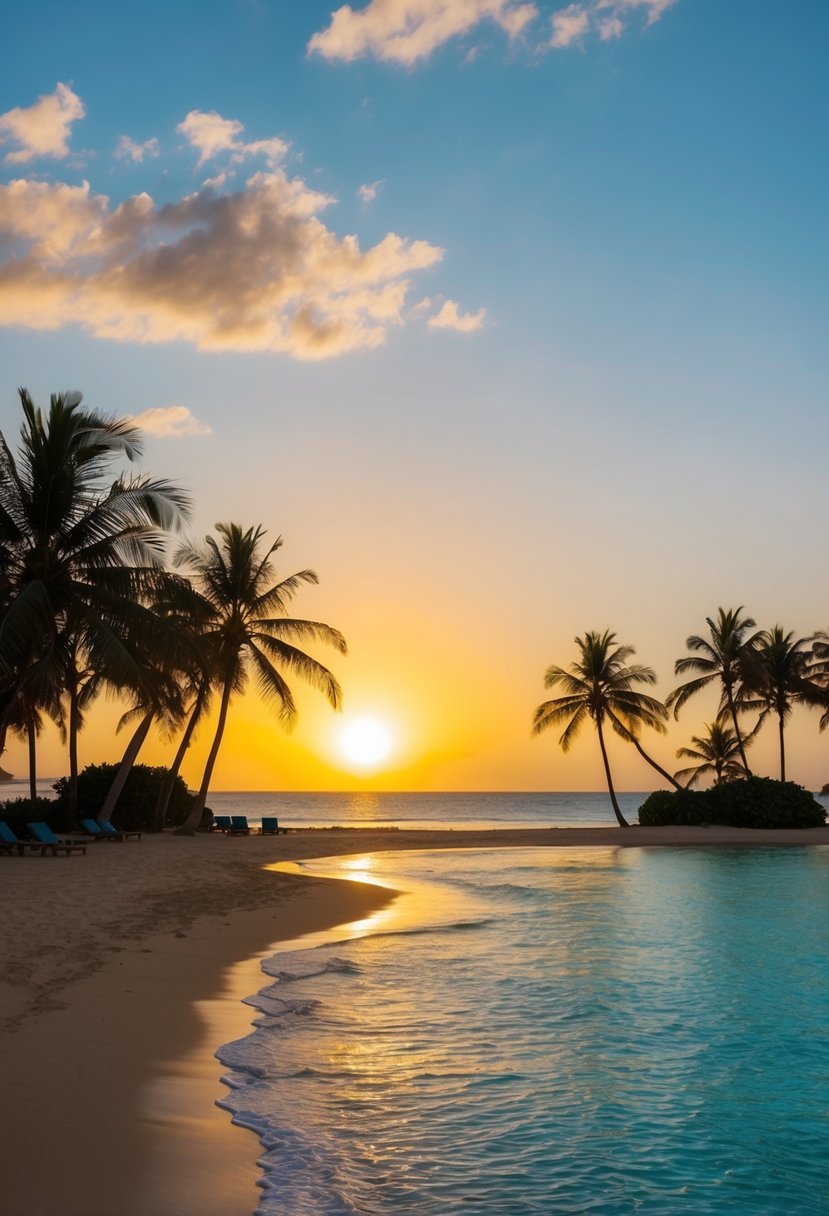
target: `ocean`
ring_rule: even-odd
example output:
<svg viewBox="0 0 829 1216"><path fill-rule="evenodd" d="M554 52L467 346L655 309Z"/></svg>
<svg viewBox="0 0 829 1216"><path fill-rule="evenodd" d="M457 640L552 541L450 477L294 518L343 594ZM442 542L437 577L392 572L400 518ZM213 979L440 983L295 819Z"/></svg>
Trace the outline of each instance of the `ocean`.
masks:
<svg viewBox="0 0 829 1216"><path fill-rule="evenodd" d="M390 907L361 925L285 945L263 964L263 987L251 997L253 1032L216 1053L226 1071L224 1105L263 1140L261 1216L436 1216L526 1216L533 1214L809 1216L829 1210L829 847L774 849L627 849L435 851L332 858L302 864L304 872L379 882L404 892ZM376 795L243 795L244 800L271 798L283 822L364 822L493 826L613 822L605 795Z"/></svg>

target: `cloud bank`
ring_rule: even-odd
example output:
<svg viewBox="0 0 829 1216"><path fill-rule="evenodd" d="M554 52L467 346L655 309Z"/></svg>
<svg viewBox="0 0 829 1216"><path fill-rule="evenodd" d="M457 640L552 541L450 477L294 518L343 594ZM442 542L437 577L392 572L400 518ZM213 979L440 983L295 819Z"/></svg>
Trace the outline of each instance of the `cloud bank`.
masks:
<svg viewBox="0 0 829 1216"><path fill-rule="evenodd" d="M333 12L328 27L312 35L307 51L330 60L348 62L367 57L411 67L427 58L450 40L470 33L486 22L497 24L512 40L520 35L529 36L542 21L538 4L524 0L371 0L358 10L347 4ZM646 25L653 25L676 0L584 0L554 10L550 16L547 35L538 34L537 50L564 49L592 34L604 40L621 36L632 13L637 10L644 15Z"/></svg>
<svg viewBox="0 0 829 1216"><path fill-rule="evenodd" d="M0 247L6 251L0 266L0 324L50 330L75 322L97 337L147 343L186 341L203 350L282 351L307 360L382 345L391 327L401 324L410 275L438 264L444 251L430 243L390 234L363 251L355 235L338 238L319 217L335 201L280 171L255 173L236 193L222 194L208 186L163 207L143 192L114 207L106 196L94 194L88 183L78 186L19 179L0 187Z"/></svg>

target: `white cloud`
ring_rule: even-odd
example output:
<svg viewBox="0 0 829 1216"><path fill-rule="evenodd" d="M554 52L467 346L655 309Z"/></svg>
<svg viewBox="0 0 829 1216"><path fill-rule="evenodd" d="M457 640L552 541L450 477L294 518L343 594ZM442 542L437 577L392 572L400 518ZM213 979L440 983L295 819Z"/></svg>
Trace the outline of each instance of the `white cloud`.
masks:
<svg viewBox="0 0 829 1216"><path fill-rule="evenodd" d="M461 313L458 304L451 299L447 299L437 314L429 318L428 323L429 328L437 328L450 329L465 333L474 332L482 327L486 316L486 309L482 308L476 313Z"/></svg>
<svg viewBox="0 0 829 1216"><path fill-rule="evenodd" d="M599 18L598 23L599 36L604 41L621 37L624 28L621 20L617 15Z"/></svg>
<svg viewBox="0 0 829 1216"><path fill-rule="evenodd" d="M554 48L559 49L568 47L575 41L580 40L590 29L590 19L587 11L583 5L576 3L572 3L566 8L553 13L551 20L552 24L552 34L549 45Z"/></svg>
<svg viewBox="0 0 829 1216"><path fill-rule="evenodd" d="M290 146L279 138L246 142L240 138L245 128L239 120L225 119L215 111L207 112L195 110L189 112L183 121L176 128L199 153L198 167L221 153L230 152L232 161L239 163L246 157L261 155L272 168L284 158Z"/></svg>
<svg viewBox="0 0 829 1216"><path fill-rule="evenodd" d="M373 183L364 184L358 187L357 193L360 198L365 204L369 204L375 200L383 183L379 180Z"/></svg>
<svg viewBox="0 0 829 1216"><path fill-rule="evenodd" d="M312 37L308 45L309 53L317 53L326 58L347 61L370 55L380 59L410 66L427 57L452 38L465 34L485 20L493 21L511 38L517 37L538 14L537 6L524 0L370 0L366 7L355 11L348 3L332 13L329 26Z"/></svg>
<svg viewBox="0 0 829 1216"><path fill-rule="evenodd" d="M0 143L14 143L19 145L18 150L7 153L4 160L8 163L24 163L43 156L61 159L68 157L72 123L85 116L85 108L80 98L66 84L58 83L54 93L42 96L31 106L26 108L16 107L0 116Z"/></svg>
<svg viewBox="0 0 829 1216"><path fill-rule="evenodd" d="M647 24L651 25L658 21L665 11L676 3L676 0L598 0L597 9L611 9L618 15L625 10L640 9L644 11L647 19Z"/></svg>
<svg viewBox="0 0 829 1216"><path fill-rule="evenodd" d="M159 206L144 192L113 208L106 196L92 194L89 188L20 179L0 188L0 324L49 330L77 323L97 337L147 343L186 341L201 349L282 351L306 360L381 345L392 327L402 324L411 275L438 264L444 251L431 244L392 233L363 251L356 236L338 237L319 217L335 201L280 171L252 175L243 188L229 195L204 187L177 201Z"/></svg>
<svg viewBox="0 0 829 1216"><path fill-rule="evenodd" d="M125 135L121 135L118 140L114 154L117 159L128 159L136 163L142 163L145 157L157 157L160 151L158 141L155 137L139 143Z"/></svg>
<svg viewBox="0 0 829 1216"><path fill-rule="evenodd" d="M173 438L191 436L205 436L213 433L211 428L196 418L187 406L179 405L150 408L137 415L129 416L129 420L147 433L158 437Z"/></svg>

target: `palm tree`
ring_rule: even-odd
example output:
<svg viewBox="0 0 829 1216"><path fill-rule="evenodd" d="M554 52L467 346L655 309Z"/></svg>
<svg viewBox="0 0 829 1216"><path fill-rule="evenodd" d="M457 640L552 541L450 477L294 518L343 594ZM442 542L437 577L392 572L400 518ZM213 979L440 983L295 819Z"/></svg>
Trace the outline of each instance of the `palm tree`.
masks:
<svg viewBox="0 0 829 1216"><path fill-rule="evenodd" d="M819 728L822 732L829 724L829 632L821 630L816 633L812 639L812 645L808 658L808 677L814 688L818 689L818 706L824 709L819 724Z"/></svg>
<svg viewBox="0 0 829 1216"><path fill-rule="evenodd" d="M699 762L677 771L674 777L686 782L686 788L691 788L700 777L713 773L717 784L738 779L745 775L740 756L740 746L735 732L720 715L712 724L706 724L707 735L703 736L692 736L693 747L683 747L677 750L677 757L692 759Z"/></svg>
<svg viewBox="0 0 829 1216"><path fill-rule="evenodd" d="M809 679L810 651L806 650L816 639L795 639L793 631L786 633L781 626L776 625L758 635L752 662L746 671L747 694L755 698L752 707L761 709L760 723L771 713L777 716L780 760L780 781L786 781L784 728L795 704L821 705L827 702L818 686Z"/></svg>
<svg viewBox="0 0 829 1216"><path fill-rule="evenodd" d="M164 579L163 558L167 531L178 526L187 510L187 496L167 481L123 474L112 480L111 466L117 458L135 459L141 452L140 432L127 422L82 409L80 393L52 395L45 419L24 388L19 391L24 418L20 446L16 459L0 434L0 551L4 564L1 592L0 665L4 696L0 738L11 721L16 696L34 665L52 666L59 675L66 698L70 764L70 808L74 815L77 787L77 738L84 707L100 684L139 686L143 678L142 665L126 637L141 631L154 635L145 601Z"/></svg>
<svg viewBox="0 0 829 1216"><path fill-rule="evenodd" d="M734 611L718 608L716 619L706 618L710 635L709 640L696 634L687 638L686 645L694 654L678 660L675 665L675 674L696 673L696 677L672 691L665 703L673 708L675 718L687 700L697 692L715 682L719 682L721 687L721 709L727 709L732 722L745 775L751 775L746 759L744 743L738 720L739 689L757 643L758 634L746 635L757 626L752 618L739 616L743 610L742 605Z"/></svg>
<svg viewBox="0 0 829 1216"><path fill-rule="evenodd" d="M283 544L281 536L262 553L263 529L259 526L245 530L237 523L217 524L218 542L208 535L203 546L184 546L176 561L191 572L196 587L204 599L206 621L203 636L215 663L217 691L220 695L217 726L196 800L186 823L178 831L192 834L200 822L226 723L231 695L244 693L252 672L262 695L274 705L281 724L290 727L296 718L296 704L283 672L294 673L322 691L335 709L340 707L341 689L329 670L294 644L308 640L328 643L345 655L346 643L340 632L320 622L287 617L286 610L302 583L318 583L317 574L305 569L271 585L274 572L271 557Z"/></svg>
<svg viewBox="0 0 829 1216"><path fill-rule="evenodd" d="M532 729L538 735L554 724L567 723L559 741L563 751L567 751L586 719L592 720L596 728L610 797L617 823L622 827L629 826L619 807L614 789L603 729L605 721L609 721L611 728L626 741L636 740L639 726L660 724L666 715L665 707L655 699L631 688L634 683L656 684L656 676L651 668L639 665L627 666L627 661L635 652L633 647L625 645L616 646L616 634L605 630L605 634L590 632L574 640L580 657L566 670L552 664L545 673L544 684L547 689L561 687L566 695L543 703L535 710Z"/></svg>

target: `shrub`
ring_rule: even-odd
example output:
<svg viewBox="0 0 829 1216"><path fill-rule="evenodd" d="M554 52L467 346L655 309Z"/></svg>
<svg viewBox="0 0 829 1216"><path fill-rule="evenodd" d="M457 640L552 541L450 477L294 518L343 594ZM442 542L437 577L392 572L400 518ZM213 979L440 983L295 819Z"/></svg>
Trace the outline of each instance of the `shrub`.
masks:
<svg viewBox="0 0 829 1216"><path fill-rule="evenodd" d="M113 817L114 826L127 830L153 831L153 816L161 784L168 773L167 767L136 764L131 770L117 804ZM88 765L78 776L78 819L97 817L119 768L116 764ZM178 776L174 785L164 827L175 827L183 823L189 812L193 796L189 794L182 778ZM62 778L53 785L57 795L56 802L51 804L57 817L68 818L69 778ZM61 821L60 830L66 830L70 825Z"/></svg>
<svg viewBox="0 0 829 1216"><path fill-rule="evenodd" d="M826 811L807 790L795 783L753 776L749 778L718 784L705 791L658 791L650 795L639 811L639 824L646 826L719 824L747 828L809 828L823 826L826 821Z"/></svg>
<svg viewBox="0 0 829 1216"><path fill-rule="evenodd" d="M50 799L42 797L36 797L33 802L29 797L18 797L0 802L0 819L6 822L19 837L24 838L28 835L25 829L26 822L46 821L56 830L66 830L63 822L59 823L55 814L56 803Z"/></svg>

